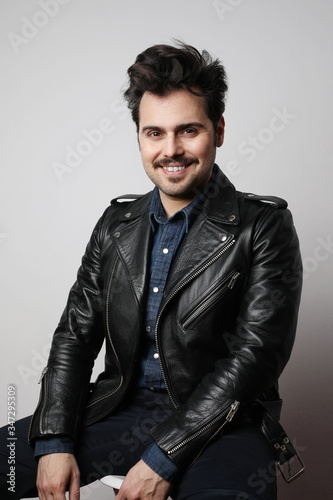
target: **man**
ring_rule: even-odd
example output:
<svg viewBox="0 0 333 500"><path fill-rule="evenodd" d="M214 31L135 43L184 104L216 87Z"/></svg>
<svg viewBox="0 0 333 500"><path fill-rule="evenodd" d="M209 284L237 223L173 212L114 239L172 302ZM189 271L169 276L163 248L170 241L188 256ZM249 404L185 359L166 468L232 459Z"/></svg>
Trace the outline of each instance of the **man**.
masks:
<svg viewBox="0 0 333 500"><path fill-rule="evenodd" d="M38 463L37 486L40 499L63 499L68 486L71 500L79 497L80 478L83 485L107 473L127 475L116 499L166 499L169 495L176 499L275 499L276 495L273 449L260 430L263 415L258 400L278 415L280 404L277 381L290 355L294 340L300 294L300 257L297 238L286 202L280 199L238 193L215 163L216 148L222 146L224 137L224 100L227 87L224 67L205 52L201 54L191 46L181 44L176 47L161 45L151 47L138 56L134 65L129 68L129 86L125 93L136 127L144 170L155 185L154 191L130 201L125 198L114 200L96 225L52 343L48 364L42 375L41 397L32 420L18 425L18 429L29 428L29 441L34 445ZM25 485L20 494L33 493L31 480L34 470L29 446L22 446L21 456L25 464ZM91 368L104 340L106 344L105 371L90 385Z"/></svg>

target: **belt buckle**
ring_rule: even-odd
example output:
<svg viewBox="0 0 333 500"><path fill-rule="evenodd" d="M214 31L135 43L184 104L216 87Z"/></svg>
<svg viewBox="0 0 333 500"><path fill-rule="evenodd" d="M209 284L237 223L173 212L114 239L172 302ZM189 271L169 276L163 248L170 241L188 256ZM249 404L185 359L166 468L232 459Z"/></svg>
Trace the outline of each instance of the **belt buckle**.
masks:
<svg viewBox="0 0 333 500"><path fill-rule="evenodd" d="M295 455L298 460L300 467L298 471L291 475L291 470L290 461L284 462L288 464L288 478L283 469L283 464L280 463L282 462L277 462L277 465L279 469L284 480L288 483L290 483L303 473L305 469L305 465L297 451L296 450L296 455Z"/></svg>

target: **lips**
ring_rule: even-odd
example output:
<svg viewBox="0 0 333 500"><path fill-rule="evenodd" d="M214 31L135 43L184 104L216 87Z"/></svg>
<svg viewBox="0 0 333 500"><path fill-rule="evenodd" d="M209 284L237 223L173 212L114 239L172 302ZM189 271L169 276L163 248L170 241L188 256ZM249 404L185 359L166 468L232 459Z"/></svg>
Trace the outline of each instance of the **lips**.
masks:
<svg viewBox="0 0 333 500"><path fill-rule="evenodd" d="M158 167L162 167L165 172L173 173L182 171L194 163L198 163L196 158L181 158L173 159L169 158L171 159L165 159L156 163L157 168Z"/></svg>
<svg viewBox="0 0 333 500"><path fill-rule="evenodd" d="M163 170L165 170L169 172L176 172L182 170L183 170L189 165L183 165L181 166L163 166Z"/></svg>
<svg viewBox="0 0 333 500"><path fill-rule="evenodd" d="M180 173L186 169L186 168L191 166L191 165L199 163L199 160L195 157L180 157L174 158L163 158L162 160L158 160L153 163L153 168L162 168L165 173L169 173L171 174L176 173Z"/></svg>

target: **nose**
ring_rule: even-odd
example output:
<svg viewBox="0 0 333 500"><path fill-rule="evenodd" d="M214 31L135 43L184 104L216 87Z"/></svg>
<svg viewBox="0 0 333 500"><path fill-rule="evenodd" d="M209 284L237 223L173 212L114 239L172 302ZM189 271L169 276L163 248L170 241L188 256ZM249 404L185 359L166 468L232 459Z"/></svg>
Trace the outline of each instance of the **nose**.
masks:
<svg viewBox="0 0 333 500"><path fill-rule="evenodd" d="M166 136L163 146L163 155L166 157L173 157L177 156L185 154L184 153L184 149L181 138L175 134L171 134Z"/></svg>

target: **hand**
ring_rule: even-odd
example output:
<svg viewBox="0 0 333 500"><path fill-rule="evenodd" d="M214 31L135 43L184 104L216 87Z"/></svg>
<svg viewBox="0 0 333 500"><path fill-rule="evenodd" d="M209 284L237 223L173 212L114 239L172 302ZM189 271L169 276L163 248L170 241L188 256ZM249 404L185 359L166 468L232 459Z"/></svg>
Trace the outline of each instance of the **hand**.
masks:
<svg viewBox="0 0 333 500"><path fill-rule="evenodd" d="M127 474L119 491L116 497L116 500L167 500L171 488L171 484L156 473L141 459Z"/></svg>
<svg viewBox="0 0 333 500"><path fill-rule="evenodd" d="M36 483L40 500L65 500L66 487L69 486L69 500L79 500L80 496L80 472L74 455L69 453L54 453L52 454L47 454L40 457L39 460Z"/></svg>

